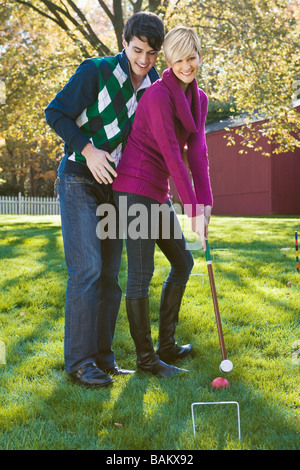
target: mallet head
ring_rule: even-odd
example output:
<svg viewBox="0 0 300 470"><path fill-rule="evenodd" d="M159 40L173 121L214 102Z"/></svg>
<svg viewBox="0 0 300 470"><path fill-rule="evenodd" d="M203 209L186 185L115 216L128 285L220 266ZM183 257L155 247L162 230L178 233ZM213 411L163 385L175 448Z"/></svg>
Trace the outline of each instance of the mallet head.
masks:
<svg viewBox="0 0 300 470"><path fill-rule="evenodd" d="M219 367L220 371L225 373L229 372L233 369L233 365L231 361L227 359L222 361Z"/></svg>

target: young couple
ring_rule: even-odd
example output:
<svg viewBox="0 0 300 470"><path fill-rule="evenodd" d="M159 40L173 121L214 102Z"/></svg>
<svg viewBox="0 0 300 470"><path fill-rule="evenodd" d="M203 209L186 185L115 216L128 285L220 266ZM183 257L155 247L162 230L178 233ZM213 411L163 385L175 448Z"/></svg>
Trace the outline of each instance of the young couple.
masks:
<svg viewBox="0 0 300 470"><path fill-rule="evenodd" d="M130 330L136 349L138 370L165 377L187 371L171 364L188 356L192 349L191 345L179 346L174 339L181 301L194 262L181 230L181 237L173 236L180 226L169 199L168 180L172 175L184 207L188 207L193 230L201 239L204 250L212 204L204 128L207 111L207 96L198 87L195 77L200 63L200 46L198 37L192 29L183 27L175 28L164 37L164 27L160 18L153 13L136 13L128 20L124 29L124 51L116 56L85 60L45 110L47 122L65 142L65 154L58 169L57 188L61 210L62 230L68 275L65 310L65 368L73 380L85 385L104 386L113 382L113 376L134 373L118 367L111 347L122 294L118 280L123 240L97 237L96 229L99 221L97 209L100 204L113 204L117 211L121 198L126 198L128 210L125 223L130 225L130 209L142 203L152 215L151 207L167 205L172 230L168 239L162 235L161 211L157 211L157 221L148 220L149 237L126 237L128 268L126 304ZM149 315L149 286L154 272L154 252L156 243L169 260L171 269L162 289L159 317L159 343L156 353L152 342ZM154 66L162 43L168 67L160 80ZM157 224L157 237L151 236L153 223ZM182 158L187 147L187 162ZM189 171L193 176L194 189L190 180Z"/></svg>

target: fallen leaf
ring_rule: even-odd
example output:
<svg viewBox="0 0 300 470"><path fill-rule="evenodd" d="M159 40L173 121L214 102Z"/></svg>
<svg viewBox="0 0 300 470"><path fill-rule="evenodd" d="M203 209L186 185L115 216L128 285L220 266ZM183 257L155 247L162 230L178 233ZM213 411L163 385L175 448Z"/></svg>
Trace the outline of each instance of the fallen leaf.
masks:
<svg viewBox="0 0 300 470"><path fill-rule="evenodd" d="M124 426L120 423L114 423L114 427L115 426L119 428L122 428Z"/></svg>

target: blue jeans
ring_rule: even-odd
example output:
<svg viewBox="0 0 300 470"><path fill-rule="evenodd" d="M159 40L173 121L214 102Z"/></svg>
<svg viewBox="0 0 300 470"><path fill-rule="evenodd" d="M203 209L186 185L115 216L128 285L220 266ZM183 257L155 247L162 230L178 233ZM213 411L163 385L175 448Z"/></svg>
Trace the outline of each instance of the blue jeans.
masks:
<svg viewBox="0 0 300 470"><path fill-rule="evenodd" d="M164 204L160 204L156 201L150 198L131 193L126 193L117 191L113 191L116 204L119 209L120 217L123 227L126 231L126 242L128 269L128 274L126 292L127 298L141 298L146 297L149 293L149 289L154 270L154 262L155 246L157 245L170 262L170 271L168 276L166 282L183 285L185 286L188 280L194 264L193 258L191 253L187 246L180 224L170 201ZM137 236L139 231L142 236ZM143 211L143 217L140 216Z"/></svg>
<svg viewBox="0 0 300 470"><path fill-rule="evenodd" d="M68 373L74 372L83 365L90 362L96 362L102 370L116 365L112 344L122 293L118 279L123 243L122 239L110 239L100 240L96 233L96 228L100 218L96 214L97 207L101 204L106 203L114 204L111 185L100 185L95 180L59 172L57 183L57 191L60 204L62 227L62 231L67 268L69 277L67 283L65 307L65 339L64 343L65 367Z"/></svg>

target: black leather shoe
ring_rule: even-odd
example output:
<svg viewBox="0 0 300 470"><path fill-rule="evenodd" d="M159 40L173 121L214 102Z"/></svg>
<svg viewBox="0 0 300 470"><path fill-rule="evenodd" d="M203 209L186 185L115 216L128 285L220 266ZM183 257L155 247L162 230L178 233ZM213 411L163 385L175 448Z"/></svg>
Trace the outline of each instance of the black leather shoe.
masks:
<svg viewBox="0 0 300 470"><path fill-rule="evenodd" d="M106 373L113 376L122 375L129 375L134 373L136 372L132 370L122 369L121 369L117 366L105 370L105 374Z"/></svg>
<svg viewBox="0 0 300 470"><path fill-rule="evenodd" d="M99 369L95 363L89 363L85 364L75 372L70 374L72 380L78 383L86 386L101 387L111 384L113 381L112 377L111 377L100 369Z"/></svg>
<svg viewBox="0 0 300 470"><path fill-rule="evenodd" d="M138 370L162 377L166 378L171 377L177 374L188 373L190 373L190 371L185 369L178 368L172 365L170 365L158 359L158 356L155 355L155 362L152 364L142 365L138 366Z"/></svg>
<svg viewBox="0 0 300 470"><path fill-rule="evenodd" d="M157 350L157 353L160 359L161 360L167 363L173 363L181 360L186 358L187 356L191 354L192 350L192 346L189 344L183 346L179 346L176 342L173 347L165 351L163 351Z"/></svg>

